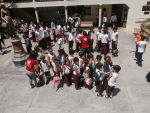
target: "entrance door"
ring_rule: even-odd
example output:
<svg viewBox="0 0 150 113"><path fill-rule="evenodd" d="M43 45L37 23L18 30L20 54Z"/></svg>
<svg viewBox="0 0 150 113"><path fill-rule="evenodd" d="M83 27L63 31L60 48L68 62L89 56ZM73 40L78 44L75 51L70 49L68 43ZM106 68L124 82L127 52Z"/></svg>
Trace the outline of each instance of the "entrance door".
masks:
<svg viewBox="0 0 150 113"><path fill-rule="evenodd" d="M117 25L118 23L118 27L122 27L123 25L122 17L123 15L123 5L121 4L113 4L112 7L112 14L114 12L116 14L118 21Z"/></svg>
<svg viewBox="0 0 150 113"><path fill-rule="evenodd" d="M118 19L118 24L117 22L118 26L119 27L125 27L126 26L126 22L128 13L128 6L124 4L113 4L112 7L112 14L114 12L116 15Z"/></svg>

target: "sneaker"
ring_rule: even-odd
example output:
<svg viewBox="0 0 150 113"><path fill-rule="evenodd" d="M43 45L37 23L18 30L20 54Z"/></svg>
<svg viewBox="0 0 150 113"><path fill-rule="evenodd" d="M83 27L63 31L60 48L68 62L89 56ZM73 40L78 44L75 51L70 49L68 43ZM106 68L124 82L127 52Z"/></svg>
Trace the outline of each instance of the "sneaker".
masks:
<svg viewBox="0 0 150 113"><path fill-rule="evenodd" d="M138 64L138 66L142 67L142 64Z"/></svg>
<svg viewBox="0 0 150 113"><path fill-rule="evenodd" d="M105 95L105 98L108 98L108 95Z"/></svg>
<svg viewBox="0 0 150 113"><path fill-rule="evenodd" d="M110 98L113 98L113 95L110 95Z"/></svg>
<svg viewBox="0 0 150 113"><path fill-rule="evenodd" d="M32 88L36 87L32 84L31 87Z"/></svg>

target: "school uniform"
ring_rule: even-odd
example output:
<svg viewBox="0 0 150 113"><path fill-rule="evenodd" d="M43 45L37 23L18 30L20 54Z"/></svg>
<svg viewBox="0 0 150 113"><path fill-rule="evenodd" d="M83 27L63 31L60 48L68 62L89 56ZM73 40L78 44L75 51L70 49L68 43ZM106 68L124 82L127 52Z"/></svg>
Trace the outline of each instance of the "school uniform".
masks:
<svg viewBox="0 0 150 113"><path fill-rule="evenodd" d="M80 78L79 80L80 74L80 67L78 65L74 64L73 67L73 76L75 87L76 90L80 89L79 88L79 84Z"/></svg>
<svg viewBox="0 0 150 113"><path fill-rule="evenodd" d="M109 78L108 82L108 86L106 91L107 95L107 96L111 96L111 94L112 94L117 83L118 75L118 73L113 72L111 77Z"/></svg>
<svg viewBox="0 0 150 113"><path fill-rule="evenodd" d="M45 47L44 37L45 39L44 35L45 37L44 32L44 31L43 27L40 27L39 31L39 35L40 39L39 41L41 45L42 50L43 49L47 49Z"/></svg>
<svg viewBox="0 0 150 113"><path fill-rule="evenodd" d="M108 77L110 70L111 72L112 66L113 65L106 63L105 62L103 66L103 70L105 74L105 75L103 79L103 86L102 84L103 87L101 88L106 89L108 85Z"/></svg>
<svg viewBox="0 0 150 113"><path fill-rule="evenodd" d="M72 33L68 32L68 36L69 46L68 44L69 48L68 50L71 50L69 49L73 50L73 41L74 37Z"/></svg>
<svg viewBox="0 0 150 113"><path fill-rule="evenodd" d="M97 48L96 46L97 51L101 51L101 38L103 34L101 32L97 32L97 37L98 35L97 39L98 43L97 44Z"/></svg>
<svg viewBox="0 0 150 113"><path fill-rule="evenodd" d="M46 78L46 85L48 83L51 77L50 74L48 63L47 61L45 62L42 61L40 62L41 68Z"/></svg>
<svg viewBox="0 0 150 113"><path fill-rule="evenodd" d="M99 92L100 92L100 91L102 87L103 76L101 74L99 69L96 69L95 72L94 76L95 74L95 82L96 90L94 91Z"/></svg>
<svg viewBox="0 0 150 113"><path fill-rule="evenodd" d="M108 51L108 38L109 38L108 34L102 34L101 37L101 54L107 55Z"/></svg>
<svg viewBox="0 0 150 113"><path fill-rule="evenodd" d="M33 42L37 42L35 35L35 26L33 26L31 27L32 31L32 38Z"/></svg>
<svg viewBox="0 0 150 113"><path fill-rule="evenodd" d="M90 73L85 71L87 71L86 69L83 74L84 84L85 88L91 89L92 88L92 84L93 82L91 76L90 78Z"/></svg>
<svg viewBox="0 0 150 113"><path fill-rule="evenodd" d="M76 37L76 52L79 52L81 49L81 43L79 37L83 36L81 34L77 34Z"/></svg>
<svg viewBox="0 0 150 113"><path fill-rule="evenodd" d="M71 73L71 67L67 65L64 65L64 75L66 83L68 87L71 85L71 76L72 78Z"/></svg>
<svg viewBox="0 0 150 113"><path fill-rule="evenodd" d="M89 31L88 34L90 37L90 51L93 52L93 48L94 36L94 31Z"/></svg>
<svg viewBox="0 0 150 113"><path fill-rule="evenodd" d="M112 36L112 52L117 49L116 40L117 42L117 37L116 37L118 34L118 32L116 32L114 33L113 31Z"/></svg>

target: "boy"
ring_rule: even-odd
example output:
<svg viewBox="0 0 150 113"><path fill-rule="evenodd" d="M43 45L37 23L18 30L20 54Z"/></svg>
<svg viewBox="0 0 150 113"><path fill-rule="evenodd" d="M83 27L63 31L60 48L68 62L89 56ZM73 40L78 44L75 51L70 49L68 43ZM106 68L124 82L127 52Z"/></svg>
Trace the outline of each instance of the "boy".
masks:
<svg viewBox="0 0 150 113"><path fill-rule="evenodd" d="M108 98L108 97L112 98L113 96L113 92L115 88L118 77L118 73L121 69L122 68L118 65L114 65L112 71L109 75L108 86L106 90L106 93L105 97Z"/></svg>
<svg viewBox="0 0 150 113"><path fill-rule="evenodd" d="M118 35L117 28L115 26L114 31L112 35L112 54L115 58L116 57L118 56L118 48L117 50L118 42Z"/></svg>
<svg viewBox="0 0 150 113"><path fill-rule="evenodd" d="M137 62L135 62L139 65L137 66L142 66L142 58L144 51L145 53L146 45L146 41L144 40L144 36L143 38L142 36L141 41L137 42L138 47L137 54Z"/></svg>

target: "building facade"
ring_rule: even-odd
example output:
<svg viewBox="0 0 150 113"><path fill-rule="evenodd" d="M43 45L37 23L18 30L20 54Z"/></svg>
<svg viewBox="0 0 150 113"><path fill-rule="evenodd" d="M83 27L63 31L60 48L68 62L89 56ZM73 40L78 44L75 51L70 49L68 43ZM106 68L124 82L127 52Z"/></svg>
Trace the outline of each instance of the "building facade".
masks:
<svg viewBox="0 0 150 113"><path fill-rule="evenodd" d="M80 14L82 21L87 21L91 20L95 26L101 25L101 21L104 10L107 14L108 20L109 23L111 15L113 12L117 15L118 19L119 25L120 26L126 27L127 29L132 30L135 28L139 27L141 21L142 21L150 17L150 1L146 0L15 0L15 3L10 10L12 15L15 16L28 19L35 20L38 22L41 21L49 21L55 19L53 18L58 19L61 21L67 21L68 16L72 16ZM9 0L4 0L5 2L9 2Z"/></svg>

